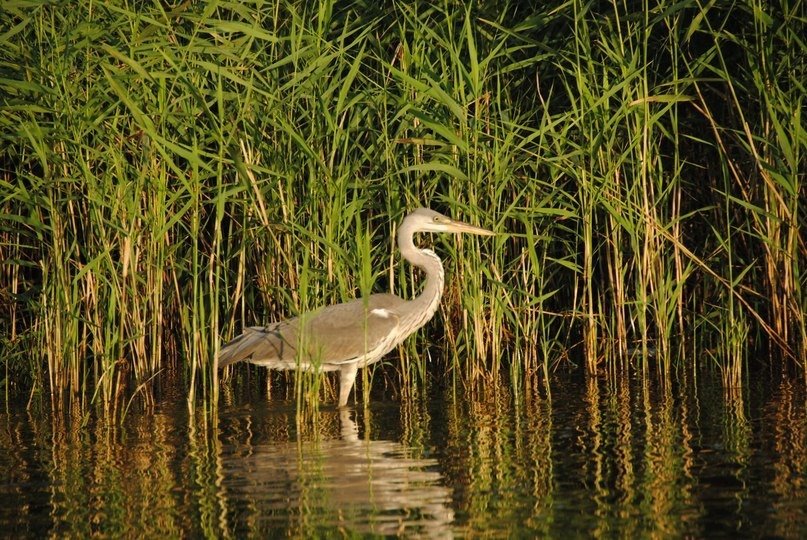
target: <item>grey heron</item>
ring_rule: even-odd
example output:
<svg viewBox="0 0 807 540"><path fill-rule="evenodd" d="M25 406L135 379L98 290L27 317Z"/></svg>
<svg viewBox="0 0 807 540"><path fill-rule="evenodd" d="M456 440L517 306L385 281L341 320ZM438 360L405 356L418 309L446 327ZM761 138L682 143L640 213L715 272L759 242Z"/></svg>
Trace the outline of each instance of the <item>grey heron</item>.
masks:
<svg viewBox="0 0 807 540"><path fill-rule="evenodd" d="M358 370L377 361L430 320L438 308L444 286L444 270L440 259L431 249L418 249L414 243L414 234L419 232L466 233L480 235L494 235L491 231L451 219L430 209L420 208L406 216L399 228L397 240L401 255L410 263L424 270L425 282L421 294L412 300L405 300L393 294L375 294L347 302L329 306L263 327L250 327L223 347L218 358L219 368L243 361L278 370L314 370L339 372L339 407L345 406L355 381Z"/></svg>

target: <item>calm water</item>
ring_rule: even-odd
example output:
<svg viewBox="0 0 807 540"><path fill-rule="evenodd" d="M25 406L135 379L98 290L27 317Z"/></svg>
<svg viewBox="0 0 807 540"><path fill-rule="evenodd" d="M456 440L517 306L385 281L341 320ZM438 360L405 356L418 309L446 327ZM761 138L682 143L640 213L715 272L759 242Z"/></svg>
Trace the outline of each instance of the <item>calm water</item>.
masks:
<svg viewBox="0 0 807 540"><path fill-rule="evenodd" d="M90 419L85 425L21 407L0 415L0 523L3 536L54 537L120 536L323 537L398 535L409 537L730 537L807 538L807 404L802 387L764 376L733 396L726 396L712 376L683 373L669 387L630 379L613 381L560 373L550 381L551 398L540 382L516 395L506 386L487 385L471 398L436 389L425 403L374 402L369 410L340 411L325 407L315 420L297 424L292 404L281 400L268 402L257 393L222 405L217 417L190 415L182 396L163 394L151 412L131 411L121 428Z"/></svg>

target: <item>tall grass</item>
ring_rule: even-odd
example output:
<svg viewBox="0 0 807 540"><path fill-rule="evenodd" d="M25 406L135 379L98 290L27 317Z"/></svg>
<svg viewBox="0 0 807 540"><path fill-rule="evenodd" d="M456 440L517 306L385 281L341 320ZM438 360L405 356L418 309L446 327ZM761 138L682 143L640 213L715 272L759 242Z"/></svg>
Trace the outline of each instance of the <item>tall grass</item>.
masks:
<svg viewBox="0 0 807 540"><path fill-rule="evenodd" d="M68 398L120 415L133 394L150 399L150 381L168 368L184 371L190 404L216 402L219 385L214 360L221 343L244 328L369 293L391 290L408 298L417 293L420 276L393 254L395 225L411 207L425 205L504 233L493 240L433 238L450 275L440 316L402 347L389 373L398 392L418 393L427 379L444 373L471 389L507 373L514 387L562 362L581 360L586 370L623 372L633 365L667 375L678 364L718 363L728 387L742 383L749 352L769 351L765 363L797 365L807 380L807 345L803 184L804 5L801 1L770 4L750 0L725 6L644 1L641 9L616 2L514 3L490 8L462 2L352 3L275 1L254 3L224 2L130 4L5 2L0 18L0 303L0 339L6 395L13 389L50 393L55 407ZM314 402L333 390L317 378L298 386L298 400ZM369 400L372 371L364 379L362 400Z"/></svg>

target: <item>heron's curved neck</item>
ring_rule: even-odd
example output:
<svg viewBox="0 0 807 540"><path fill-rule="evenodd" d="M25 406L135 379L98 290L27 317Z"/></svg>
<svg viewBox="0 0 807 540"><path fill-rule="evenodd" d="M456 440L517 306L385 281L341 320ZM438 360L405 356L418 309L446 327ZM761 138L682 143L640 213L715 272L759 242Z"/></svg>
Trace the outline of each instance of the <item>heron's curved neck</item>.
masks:
<svg viewBox="0 0 807 540"><path fill-rule="evenodd" d="M422 315L423 319L416 322L423 324L433 315L439 305L444 285L444 272L442 264L438 256L431 250L418 248L414 245L413 236L414 232L403 226L399 231L398 240L399 248L402 255L408 262L422 269L427 276L421 294L411 301L418 307L411 312Z"/></svg>

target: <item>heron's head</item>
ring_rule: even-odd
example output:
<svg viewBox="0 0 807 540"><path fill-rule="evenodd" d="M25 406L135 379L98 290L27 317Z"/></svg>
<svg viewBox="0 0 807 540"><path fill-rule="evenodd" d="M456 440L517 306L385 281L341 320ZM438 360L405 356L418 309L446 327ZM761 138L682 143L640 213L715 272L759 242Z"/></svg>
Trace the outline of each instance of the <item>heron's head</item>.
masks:
<svg viewBox="0 0 807 540"><path fill-rule="evenodd" d="M418 208L406 217L403 225L410 227L413 232L433 232L464 233L489 236L494 235L492 231L458 221L426 208Z"/></svg>

